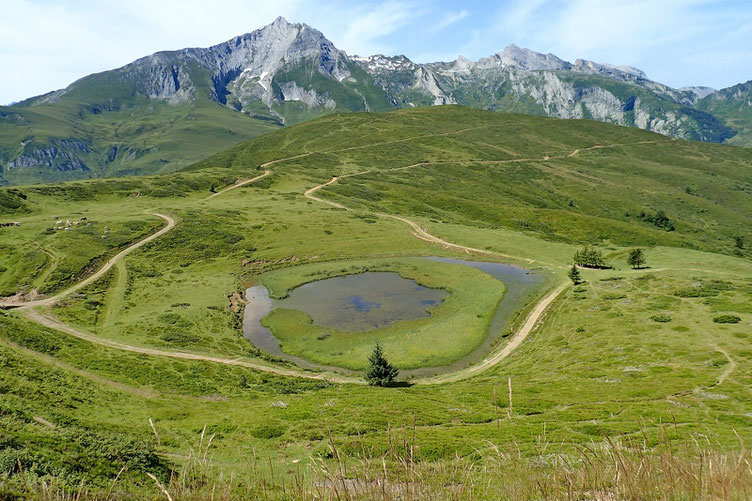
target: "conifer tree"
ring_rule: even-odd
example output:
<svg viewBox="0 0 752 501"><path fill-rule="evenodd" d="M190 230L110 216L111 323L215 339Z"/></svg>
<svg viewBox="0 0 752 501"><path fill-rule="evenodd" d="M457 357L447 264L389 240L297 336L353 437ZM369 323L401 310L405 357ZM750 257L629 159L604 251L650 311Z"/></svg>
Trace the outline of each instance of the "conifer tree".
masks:
<svg viewBox="0 0 752 501"><path fill-rule="evenodd" d="M567 275L573 283L575 285L579 284L581 281L581 275L579 270L576 265L573 264L569 271L568 271Z"/></svg>
<svg viewBox="0 0 752 501"><path fill-rule="evenodd" d="M369 365L365 375L365 379L369 385L382 387L392 385L398 374L398 369L391 365L384 356L383 351L379 343L377 342L372 353L369 357Z"/></svg>

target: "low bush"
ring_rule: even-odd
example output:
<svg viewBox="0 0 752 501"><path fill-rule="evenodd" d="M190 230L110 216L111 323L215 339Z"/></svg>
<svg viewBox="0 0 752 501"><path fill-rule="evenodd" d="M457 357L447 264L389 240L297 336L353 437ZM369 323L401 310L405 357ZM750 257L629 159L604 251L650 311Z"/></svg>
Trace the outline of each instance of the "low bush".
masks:
<svg viewBox="0 0 752 501"><path fill-rule="evenodd" d="M661 323L667 323L671 321L672 319L671 317L665 314L659 313L660 314L653 315L651 318L653 321Z"/></svg>
<svg viewBox="0 0 752 501"><path fill-rule="evenodd" d="M721 324L735 324L740 322L741 318L735 315L727 314L723 314L725 315L720 315L713 318L713 322Z"/></svg>

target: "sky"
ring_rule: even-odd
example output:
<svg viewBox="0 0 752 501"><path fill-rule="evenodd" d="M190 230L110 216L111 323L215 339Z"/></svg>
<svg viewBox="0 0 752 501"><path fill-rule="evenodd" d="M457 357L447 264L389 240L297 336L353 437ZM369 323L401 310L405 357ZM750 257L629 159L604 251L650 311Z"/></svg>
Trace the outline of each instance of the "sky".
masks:
<svg viewBox="0 0 752 501"><path fill-rule="evenodd" d="M9 103L60 88L88 74L118 67L156 51L213 45L263 26L281 15L291 22L303 22L319 30L339 48L352 55L403 54L416 62L452 61L460 54L474 60L497 52L512 43L570 61L580 58L606 63L639 67L652 79L676 87L699 85L721 88L752 80L752 0L498 0L494 1L390 0L367 1L349 0L223 0L215 3L201 0L0 0L0 103Z"/></svg>

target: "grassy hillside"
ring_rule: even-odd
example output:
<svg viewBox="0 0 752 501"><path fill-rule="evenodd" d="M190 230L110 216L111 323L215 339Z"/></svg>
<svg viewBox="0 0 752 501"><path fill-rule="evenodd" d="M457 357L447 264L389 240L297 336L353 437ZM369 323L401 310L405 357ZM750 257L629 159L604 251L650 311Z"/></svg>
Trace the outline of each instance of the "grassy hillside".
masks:
<svg viewBox="0 0 752 501"><path fill-rule="evenodd" d="M0 310L0 493L39 498L46 491L125 499L161 497L163 486L174 499L226 498L317 499L479 499L503 496L509 499L614 497L628 499L746 498L752 487L748 470L737 466L752 459L740 443L752 440L749 393L752 383L752 264L749 253L752 206L752 152L741 148L676 141L646 132L586 121L566 121L444 107L394 112L333 115L284 129L234 147L176 174L0 189L1 217L23 225L1 228L0 278L3 291L44 294L62 290L112 253L164 224L154 213L169 215L178 222L171 231L126 255L98 280L46 307ZM452 359L483 337L483 320L454 325L460 314L491 315L493 299L505 286L460 264L410 267L420 255L513 263L545 276L546 282L488 348L484 364L509 345L544 296L564 285L523 343L482 370L465 367L393 388L368 387L334 370L300 371L259 351L241 336L237 292L261 282L277 293L325 276L390 266L456 294L434 318L444 338L430 338L429 326L404 323L370 332L389 343L385 355L395 361L419 349L438 350ZM566 286L573 253L585 243L595 244L612 268L582 270L584 283ZM314 353L330 364L339 365L327 338L302 339L290 328L281 333L296 353ZM644 246L648 267L634 270L625 263L630 247ZM53 231L54 216L91 221L93 225ZM271 174L218 195L219 190L267 171ZM277 311L277 327L303 320ZM101 239L104 225L111 227L109 239ZM354 339L337 332L343 346Z"/></svg>
<svg viewBox="0 0 752 501"><path fill-rule="evenodd" d="M137 175L175 171L205 157L209 153L220 151L240 141L276 129L281 125L272 119L260 120L236 112L210 100L205 96L199 96L194 102L175 105L138 98L121 99L107 94L93 104L90 98L71 95L56 103L27 107L0 108L0 159L9 161L25 156L40 157L34 150L49 150L43 163L6 168L0 172L0 183L22 184L129 175Z"/></svg>
<svg viewBox="0 0 752 501"><path fill-rule="evenodd" d="M508 228L563 242L610 242L621 245L673 245L740 255L749 255L752 191L752 152L745 149L673 140L653 133L589 121L569 121L493 113L450 106L376 115L342 115L328 117L241 144L190 167L194 170L209 167L243 168L285 156L306 155L285 163L285 170L274 175L300 175L312 180L328 181L331 176L349 175L328 189L329 197L351 207L413 215L435 224L457 223L482 228ZM655 216L660 210L670 219L670 226L655 225Z"/></svg>
<svg viewBox="0 0 752 501"><path fill-rule="evenodd" d="M728 143L744 146L752 146L752 128L749 123L752 118L752 80L719 91L700 100L697 104L698 109L707 111L724 120L726 124L740 132L730 139Z"/></svg>

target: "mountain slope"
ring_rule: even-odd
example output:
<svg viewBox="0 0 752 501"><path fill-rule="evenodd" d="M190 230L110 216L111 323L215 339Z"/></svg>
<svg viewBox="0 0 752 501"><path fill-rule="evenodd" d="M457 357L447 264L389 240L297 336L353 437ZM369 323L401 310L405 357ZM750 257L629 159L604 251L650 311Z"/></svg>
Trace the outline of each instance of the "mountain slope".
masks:
<svg viewBox="0 0 752 501"><path fill-rule="evenodd" d="M434 222L523 231L555 241L679 246L737 255L749 255L752 221L752 149L677 140L649 132L590 121L573 121L496 113L456 106L408 109L386 114L347 114L324 117L239 144L188 168L192 170L223 166L239 175L251 166L300 155L304 158L271 167L279 175L307 178L310 183L328 181L331 176L346 176L326 190L335 202L363 210L420 217ZM657 215L663 213L672 223L662 225Z"/></svg>
<svg viewBox="0 0 752 501"><path fill-rule="evenodd" d="M319 32L305 25L288 23L280 18L271 25L210 48L156 53L118 69L88 76L61 90L27 100L11 107L0 107L0 183L22 183L173 171L246 138L264 133L281 126L340 110L354 111L387 109L390 105L383 92L372 84L370 77L338 50Z"/></svg>
<svg viewBox="0 0 752 501"><path fill-rule="evenodd" d="M722 119L731 127L739 131L737 135L729 140L733 144L748 146L752 145L752 80L709 94L697 102L697 108L712 114Z"/></svg>
<svg viewBox="0 0 752 501"><path fill-rule="evenodd" d="M693 103L697 98L695 89L677 90L650 80L642 71L629 67L619 67L580 60L572 64L551 54L541 54L512 45L501 52L474 62L462 57L450 63L415 64L403 56L389 58L381 55L355 59L373 75L376 81L389 95L396 106L407 107L434 104L459 104L493 110L567 118L590 119L640 128L679 138L715 142L722 142L734 136L735 132L710 114L693 108Z"/></svg>
<svg viewBox="0 0 752 501"><path fill-rule="evenodd" d="M512 45L498 53L474 62L462 57L450 63L416 64L404 56L349 56L312 27L278 18L274 23L215 46L157 53L117 69L90 75L62 89L0 109L0 184L16 184L175 171L239 141L288 125L339 111L380 111L426 105L457 104L491 110L566 118L589 119L636 127L679 138L715 142L731 140L743 146L750 140L746 133L735 139L737 132L748 127L752 118L709 104L724 92L707 95L712 90L700 87L677 90L650 80L638 69L579 60L572 64L551 54L541 54Z"/></svg>

